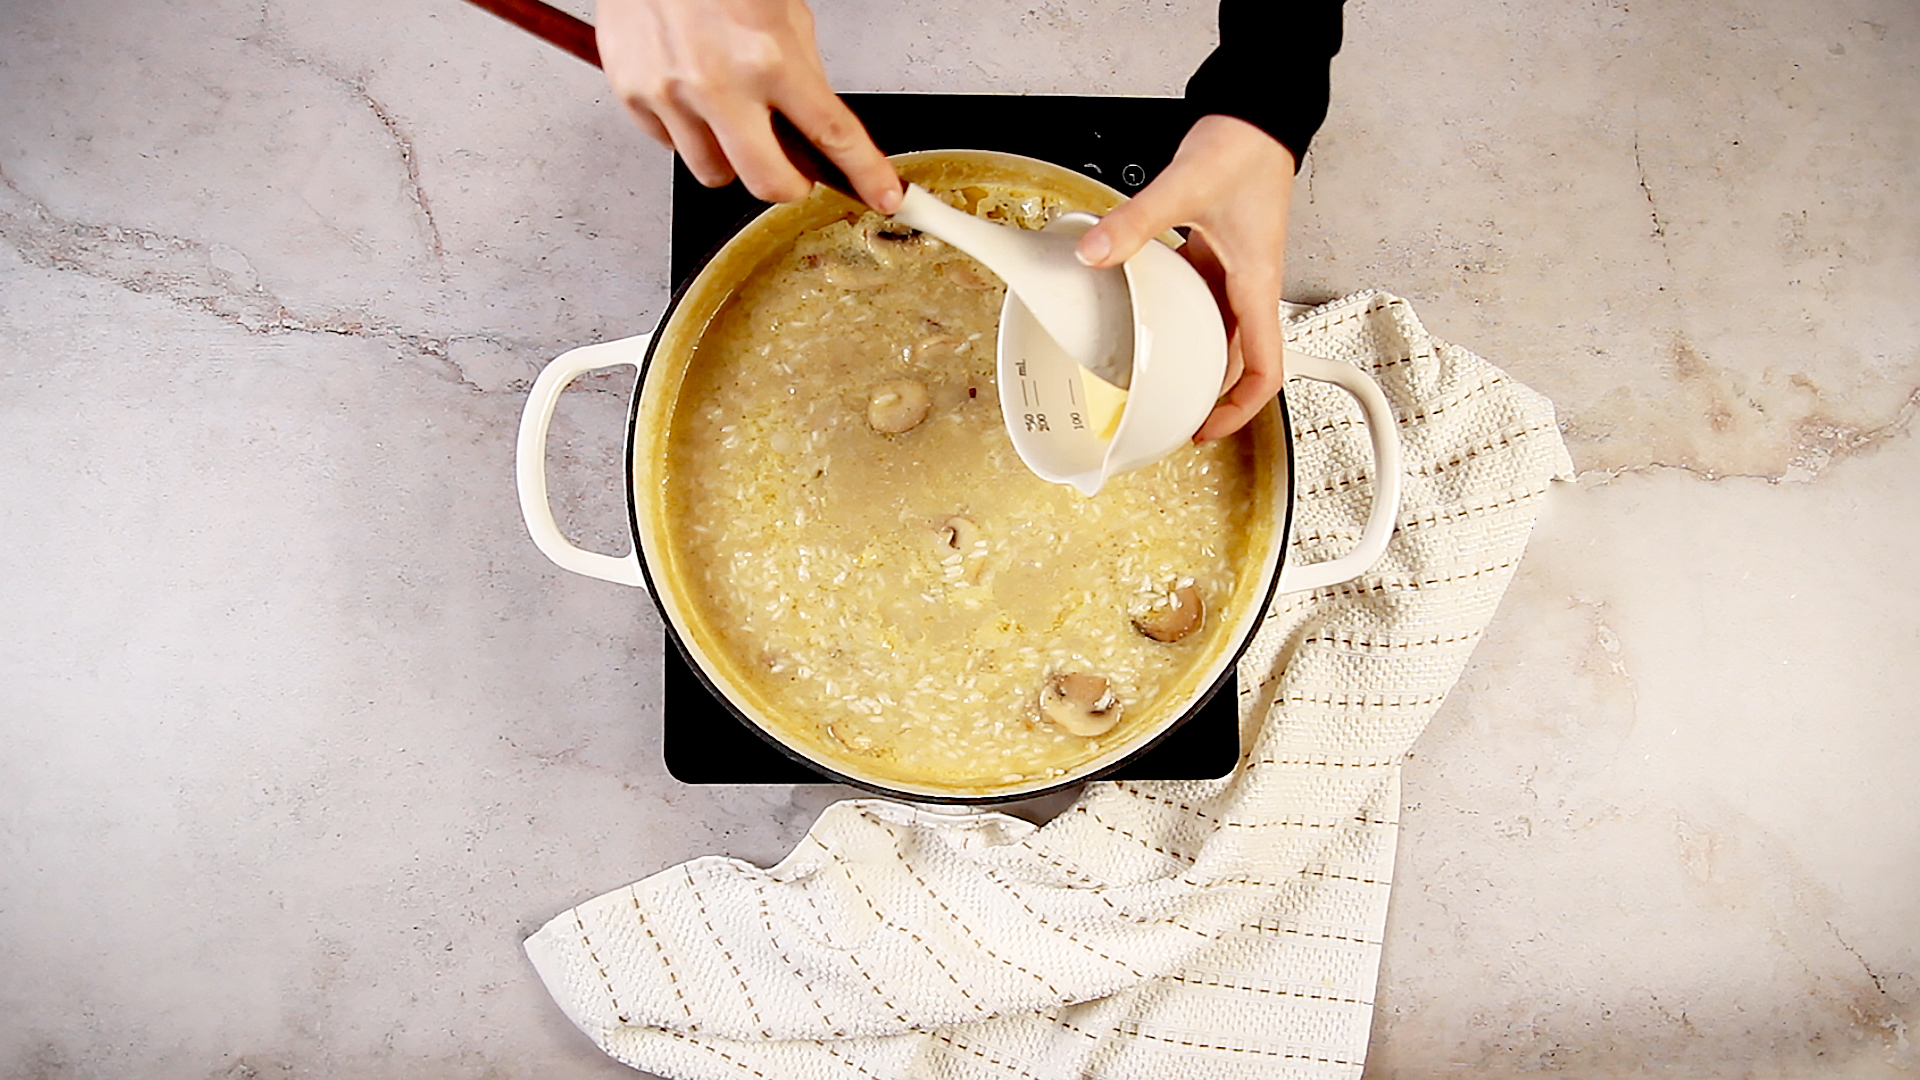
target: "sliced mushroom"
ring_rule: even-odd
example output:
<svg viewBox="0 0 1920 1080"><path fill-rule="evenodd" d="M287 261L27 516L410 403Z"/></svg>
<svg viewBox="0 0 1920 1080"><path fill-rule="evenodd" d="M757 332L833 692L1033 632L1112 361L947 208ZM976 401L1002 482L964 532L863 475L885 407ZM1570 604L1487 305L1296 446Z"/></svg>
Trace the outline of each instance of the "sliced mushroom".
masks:
<svg viewBox="0 0 1920 1080"><path fill-rule="evenodd" d="M1181 640L1200 627L1204 620L1204 603L1197 586L1189 584L1176 589L1165 601L1133 619L1133 625L1144 635L1156 641L1169 643Z"/></svg>
<svg viewBox="0 0 1920 1080"><path fill-rule="evenodd" d="M899 225L888 220L876 217L868 220L861 229L868 251L884 266L894 266L899 255L928 246L929 240L921 232Z"/></svg>
<svg viewBox="0 0 1920 1080"><path fill-rule="evenodd" d="M1067 672L1051 676L1041 690L1039 702L1041 714L1047 720L1073 734L1088 737L1104 734L1116 725L1121 715L1121 705L1105 677L1078 672Z"/></svg>
<svg viewBox="0 0 1920 1080"><path fill-rule="evenodd" d="M886 434L899 434L913 429L925 420L931 408L931 395L925 386L917 380L897 378L876 385L870 389L867 413L868 423L874 431Z"/></svg>
<svg viewBox="0 0 1920 1080"><path fill-rule="evenodd" d="M950 578L971 583L978 582L985 567L988 544L983 530L969 518L956 515L945 520L937 531L943 557L942 561Z"/></svg>
<svg viewBox="0 0 1920 1080"><path fill-rule="evenodd" d="M970 552L977 546L985 543L984 535L977 524L965 517L956 515L945 520L940 527L939 534L945 546L963 554Z"/></svg>

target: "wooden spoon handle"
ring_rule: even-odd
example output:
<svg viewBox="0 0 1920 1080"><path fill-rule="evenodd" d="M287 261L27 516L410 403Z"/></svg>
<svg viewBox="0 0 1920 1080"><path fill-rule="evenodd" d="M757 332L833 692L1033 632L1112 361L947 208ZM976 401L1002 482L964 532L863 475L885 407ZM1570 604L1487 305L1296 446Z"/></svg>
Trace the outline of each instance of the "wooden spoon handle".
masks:
<svg viewBox="0 0 1920 1080"><path fill-rule="evenodd" d="M863 202L845 173L827 157L781 113L774 111L771 116L772 129L785 154L802 175L856 202Z"/></svg>
<svg viewBox="0 0 1920 1080"><path fill-rule="evenodd" d="M468 0L473 4L506 20L598 67L601 63L593 25L538 0ZM774 134L789 158L803 175L856 201L861 201L844 172L834 164L782 114L774 112L771 118Z"/></svg>
<svg viewBox="0 0 1920 1080"><path fill-rule="evenodd" d="M601 66L593 25L538 0L468 0L473 4L502 18L565 50L597 67Z"/></svg>

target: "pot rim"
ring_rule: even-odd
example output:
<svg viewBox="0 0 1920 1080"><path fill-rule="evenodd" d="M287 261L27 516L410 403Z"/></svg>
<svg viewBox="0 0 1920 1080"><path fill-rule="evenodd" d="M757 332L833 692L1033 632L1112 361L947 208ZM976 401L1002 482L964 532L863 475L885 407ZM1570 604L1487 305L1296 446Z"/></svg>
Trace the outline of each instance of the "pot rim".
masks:
<svg viewBox="0 0 1920 1080"><path fill-rule="evenodd" d="M770 205L739 218L726 237L711 247L691 274L675 285L638 364L629 404L623 475L630 537L645 589L660 614L667 637L705 691L734 719L784 756L822 776L824 781L842 784L885 797L925 804L952 805L995 805L1039 798L1107 777L1150 752L1199 714L1235 674L1238 664L1258 634L1277 593L1288 552L1294 511L1295 461L1292 426L1284 386L1264 408L1276 410L1284 470L1272 564L1267 569L1255 616L1227 649L1222 668L1206 688L1191 698L1179 715L1119 757L1084 772L1066 775L1039 786L1001 793L965 794L919 791L852 776L789 745L752 718L722 687L687 640L663 596L642 538L637 454L644 389L666 331L688 295L714 284L706 279L718 255L740 234L778 205ZM937 150L894 155L896 159L960 153L987 154L1003 158L1021 158L1003 151Z"/></svg>

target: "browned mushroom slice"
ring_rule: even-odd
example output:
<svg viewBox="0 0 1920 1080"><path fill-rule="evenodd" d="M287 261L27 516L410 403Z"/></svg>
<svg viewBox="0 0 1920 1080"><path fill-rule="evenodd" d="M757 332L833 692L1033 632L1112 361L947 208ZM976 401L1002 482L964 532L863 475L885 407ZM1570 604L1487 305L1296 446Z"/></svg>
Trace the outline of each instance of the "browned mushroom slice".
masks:
<svg viewBox="0 0 1920 1080"><path fill-rule="evenodd" d="M972 551L979 545L984 544L984 537L977 524L963 516L954 516L945 520L940 527L939 535L943 544L954 551L964 554Z"/></svg>
<svg viewBox="0 0 1920 1080"><path fill-rule="evenodd" d="M1121 715L1121 705L1105 677L1077 672L1067 672L1051 676L1041 690L1039 704L1042 717L1072 734L1090 737L1104 734L1116 725Z"/></svg>
<svg viewBox="0 0 1920 1080"><path fill-rule="evenodd" d="M926 387L916 379L898 379L880 383L870 389L867 416L870 427L877 432L888 434L899 434L913 429L925 420L931 408L931 397Z"/></svg>
<svg viewBox="0 0 1920 1080"><path fill-rule="evenodd" d="M894 266L901 255L928 247L931 241L920 232L880 218L870 218L861 229L867 249L882 266Z"/></svg>
<svg viewBox="0 0 1920 1080"><path fill-rule="evenodd" d="M969 518L955 515L942 522L936 533L941 545L942 562L950 579L972 583L980 581L988 552L988 543L982 529Z"/></svg>
<svg viewBox="0 0 1920 1080"><path fill-rule="evenodd" d="M1133 625L1144 635L1156 641L1169 643L1181 640L1200 627L1204 620L1204 606L1201 594L1196 586L1190 584L1176 589L1167 600L1133 619Z"/></svg>

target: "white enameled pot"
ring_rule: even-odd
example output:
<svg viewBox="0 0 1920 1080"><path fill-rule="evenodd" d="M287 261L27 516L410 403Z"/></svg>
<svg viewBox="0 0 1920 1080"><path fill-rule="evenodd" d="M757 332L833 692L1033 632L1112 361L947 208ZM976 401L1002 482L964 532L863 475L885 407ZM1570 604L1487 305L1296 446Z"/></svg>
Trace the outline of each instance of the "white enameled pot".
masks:
<svg viewBox="0 0 1920 1080"><path fill-rule="evenodd" d="M1164 714L1131 726L1132 735L1063 775L996 786L964 787L909 781L875 772L852 755L837 759L792 734L802 726L771 713L719 644L695 592L685 586L663 505L663 479L672 410L699 337L740 283L803 231L845 214L850 205L840 196L818 187L808 200L765 210L723 246L675 297L654 332L569 350L549 363L533 384L522 418L517 447L517 484L525 523L538 549L564 570L648 591L660 609L669 636L717 699L777 748L830 779L916 802L986 803L1031 797L1105 775L1153 747L1194 714L1227 680L1277 593L1302 591L1347 581L1369 569L1386 548L1398 508L1400 480L1396 422L1378 385L1351 365L1289 351L1286 360L1289 375L1333 383L1355 397L1370 436L1376 481L1369 518L1359 543L1346 555L1309 565L1284 564L1291 518L1293 463L1284 401L1273 403L1250 426L1258 475L1247 549L1255 573L1242 574L1235 592L1216 607L1231 626L1214 653L1184 676ZM628 423L625 486L634 548L620 557L580 549L561 533L549 503L545 469L547 436L560 395L570 382L588 372L628 365L638 367ZM985 151L928 151L895 157L902 175L928 186L973 183L1011 184L1056 193L1077 208L1104 214L1123 197L1085 176L1033 159Z"/></svg>

